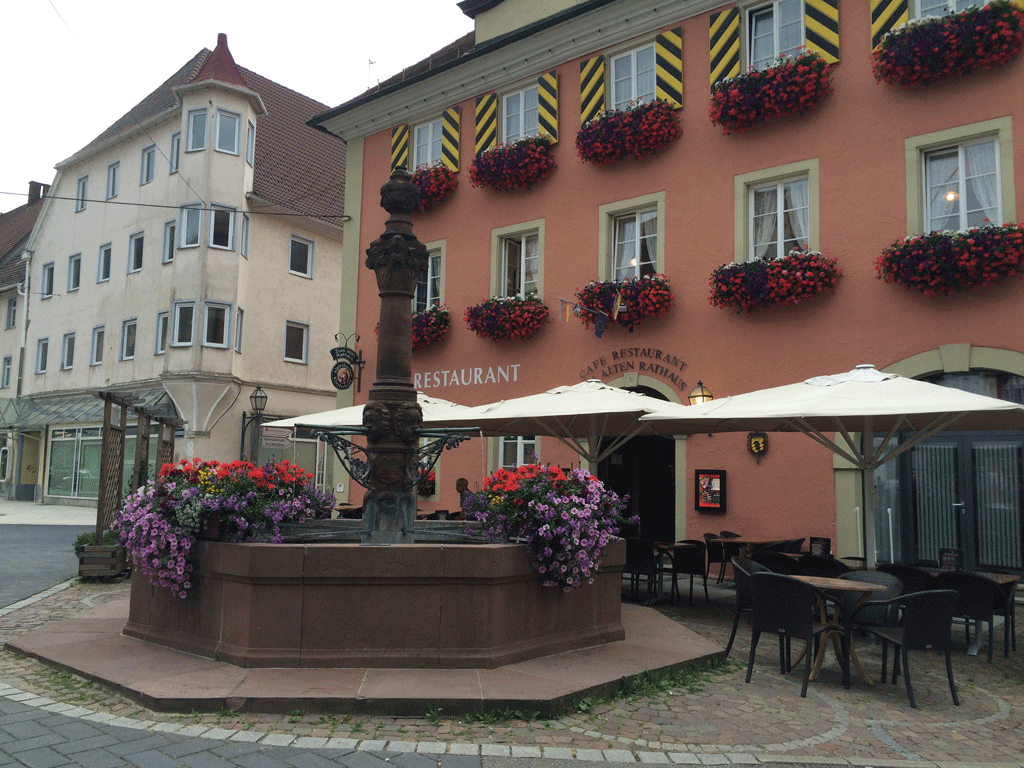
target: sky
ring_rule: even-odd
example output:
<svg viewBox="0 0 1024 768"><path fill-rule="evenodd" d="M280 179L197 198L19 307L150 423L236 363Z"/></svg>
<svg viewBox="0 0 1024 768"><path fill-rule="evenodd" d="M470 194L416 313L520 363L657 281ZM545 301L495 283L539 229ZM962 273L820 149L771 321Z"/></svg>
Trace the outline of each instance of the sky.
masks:
<svg viewBox="0 0 1024 768"><path fill-rule="evenodd" d="M4 42L0 54L5 113L0 123L0 213L25 204L29 181L52 182L55 164L80 150L203 48L215 48L218 33L225 32L235 63L334 108L472 30L473 22L458 9L456 0L289 0L283 3L212 0L186 5L134 0L19 0L4 11Z"/></svg>

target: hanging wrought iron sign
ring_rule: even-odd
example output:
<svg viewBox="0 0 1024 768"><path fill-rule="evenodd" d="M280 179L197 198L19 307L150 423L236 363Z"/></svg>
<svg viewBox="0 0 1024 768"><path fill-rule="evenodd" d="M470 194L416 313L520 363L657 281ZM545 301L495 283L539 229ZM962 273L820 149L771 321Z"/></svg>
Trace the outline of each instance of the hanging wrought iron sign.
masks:
<svg viewBox="0 0 1024 768"><path fill-rule="evenodd" d="M331 350L332 358L336 361L331 371L331 383L337 390L347 390L354 382L357 387L357 392L361 390L361 371L365 362L362 358L362 352L357 352L347 347L339 347Z"/></svg>

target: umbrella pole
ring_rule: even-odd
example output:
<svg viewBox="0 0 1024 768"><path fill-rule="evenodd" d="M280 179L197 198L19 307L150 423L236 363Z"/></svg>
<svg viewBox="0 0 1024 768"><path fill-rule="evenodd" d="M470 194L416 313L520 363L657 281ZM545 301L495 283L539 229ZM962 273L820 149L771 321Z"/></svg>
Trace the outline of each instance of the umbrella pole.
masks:
<svg viewBox="0 0 1024 768"><path fill-rule="evenodd" d="M860 554L866 558L865 563L868 568L873 568L876 562L875 509L874 478L873 480L874 462L867 458L873 454L873 423L871 418L867 417L864 421L864 428L861 434L861 446L860 467L862 482L862 503L861 507L863 511L861 523L863 534L862 539L865 550Z"/></svg>

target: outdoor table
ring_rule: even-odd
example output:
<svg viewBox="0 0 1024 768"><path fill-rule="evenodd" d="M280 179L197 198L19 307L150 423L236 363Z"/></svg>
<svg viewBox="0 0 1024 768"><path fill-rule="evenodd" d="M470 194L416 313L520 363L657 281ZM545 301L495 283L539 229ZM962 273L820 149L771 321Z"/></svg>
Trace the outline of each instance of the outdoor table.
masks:
<svg viewBox="0 0 1024 768"><path fill-rule="evenodd" d="M789 539L784 539L760 537L717 537L709 539L708 541L717 543L739 545L744 555L748 553L748 548L781 543Z"/></svg>
<svg viewBox="0 0 1024 768"><path fill-rule="evenodd" d="M843 684L847 689L850 684L850 661L855 666L859 675L870 687L873 683L867 676L850 642L847 657L842 651L842 644L845 640L845 627L839 616L840 611L836 610L828 622L835 627L827 633L831 636L833 649L843 671ZM862 596L856 607L863 603L871 592L886 590L884 585L845 579L811 576L796 575L792 577L823 591L832 592L863 592ZM810 680L816 680L822 666L827 649L827 638L823 637L811 671ZM826 615L825 605L821 605L822 614Z"/></svg>

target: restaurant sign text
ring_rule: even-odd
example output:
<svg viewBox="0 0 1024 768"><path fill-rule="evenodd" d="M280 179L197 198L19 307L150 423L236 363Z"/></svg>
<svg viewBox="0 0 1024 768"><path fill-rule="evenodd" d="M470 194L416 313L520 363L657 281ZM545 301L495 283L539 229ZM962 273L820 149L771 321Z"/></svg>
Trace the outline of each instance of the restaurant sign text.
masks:
<svg viewBox="0 0 1024 768"><path fill-rule="evenodd" d="M682 377L681 372L686 363L679 357L666 351L651 347L625 347L614 350L592 361L579 372L582 380L597 378L604 380L628 373L642 373L664 379L683 392L686 384Z"/></svg>

